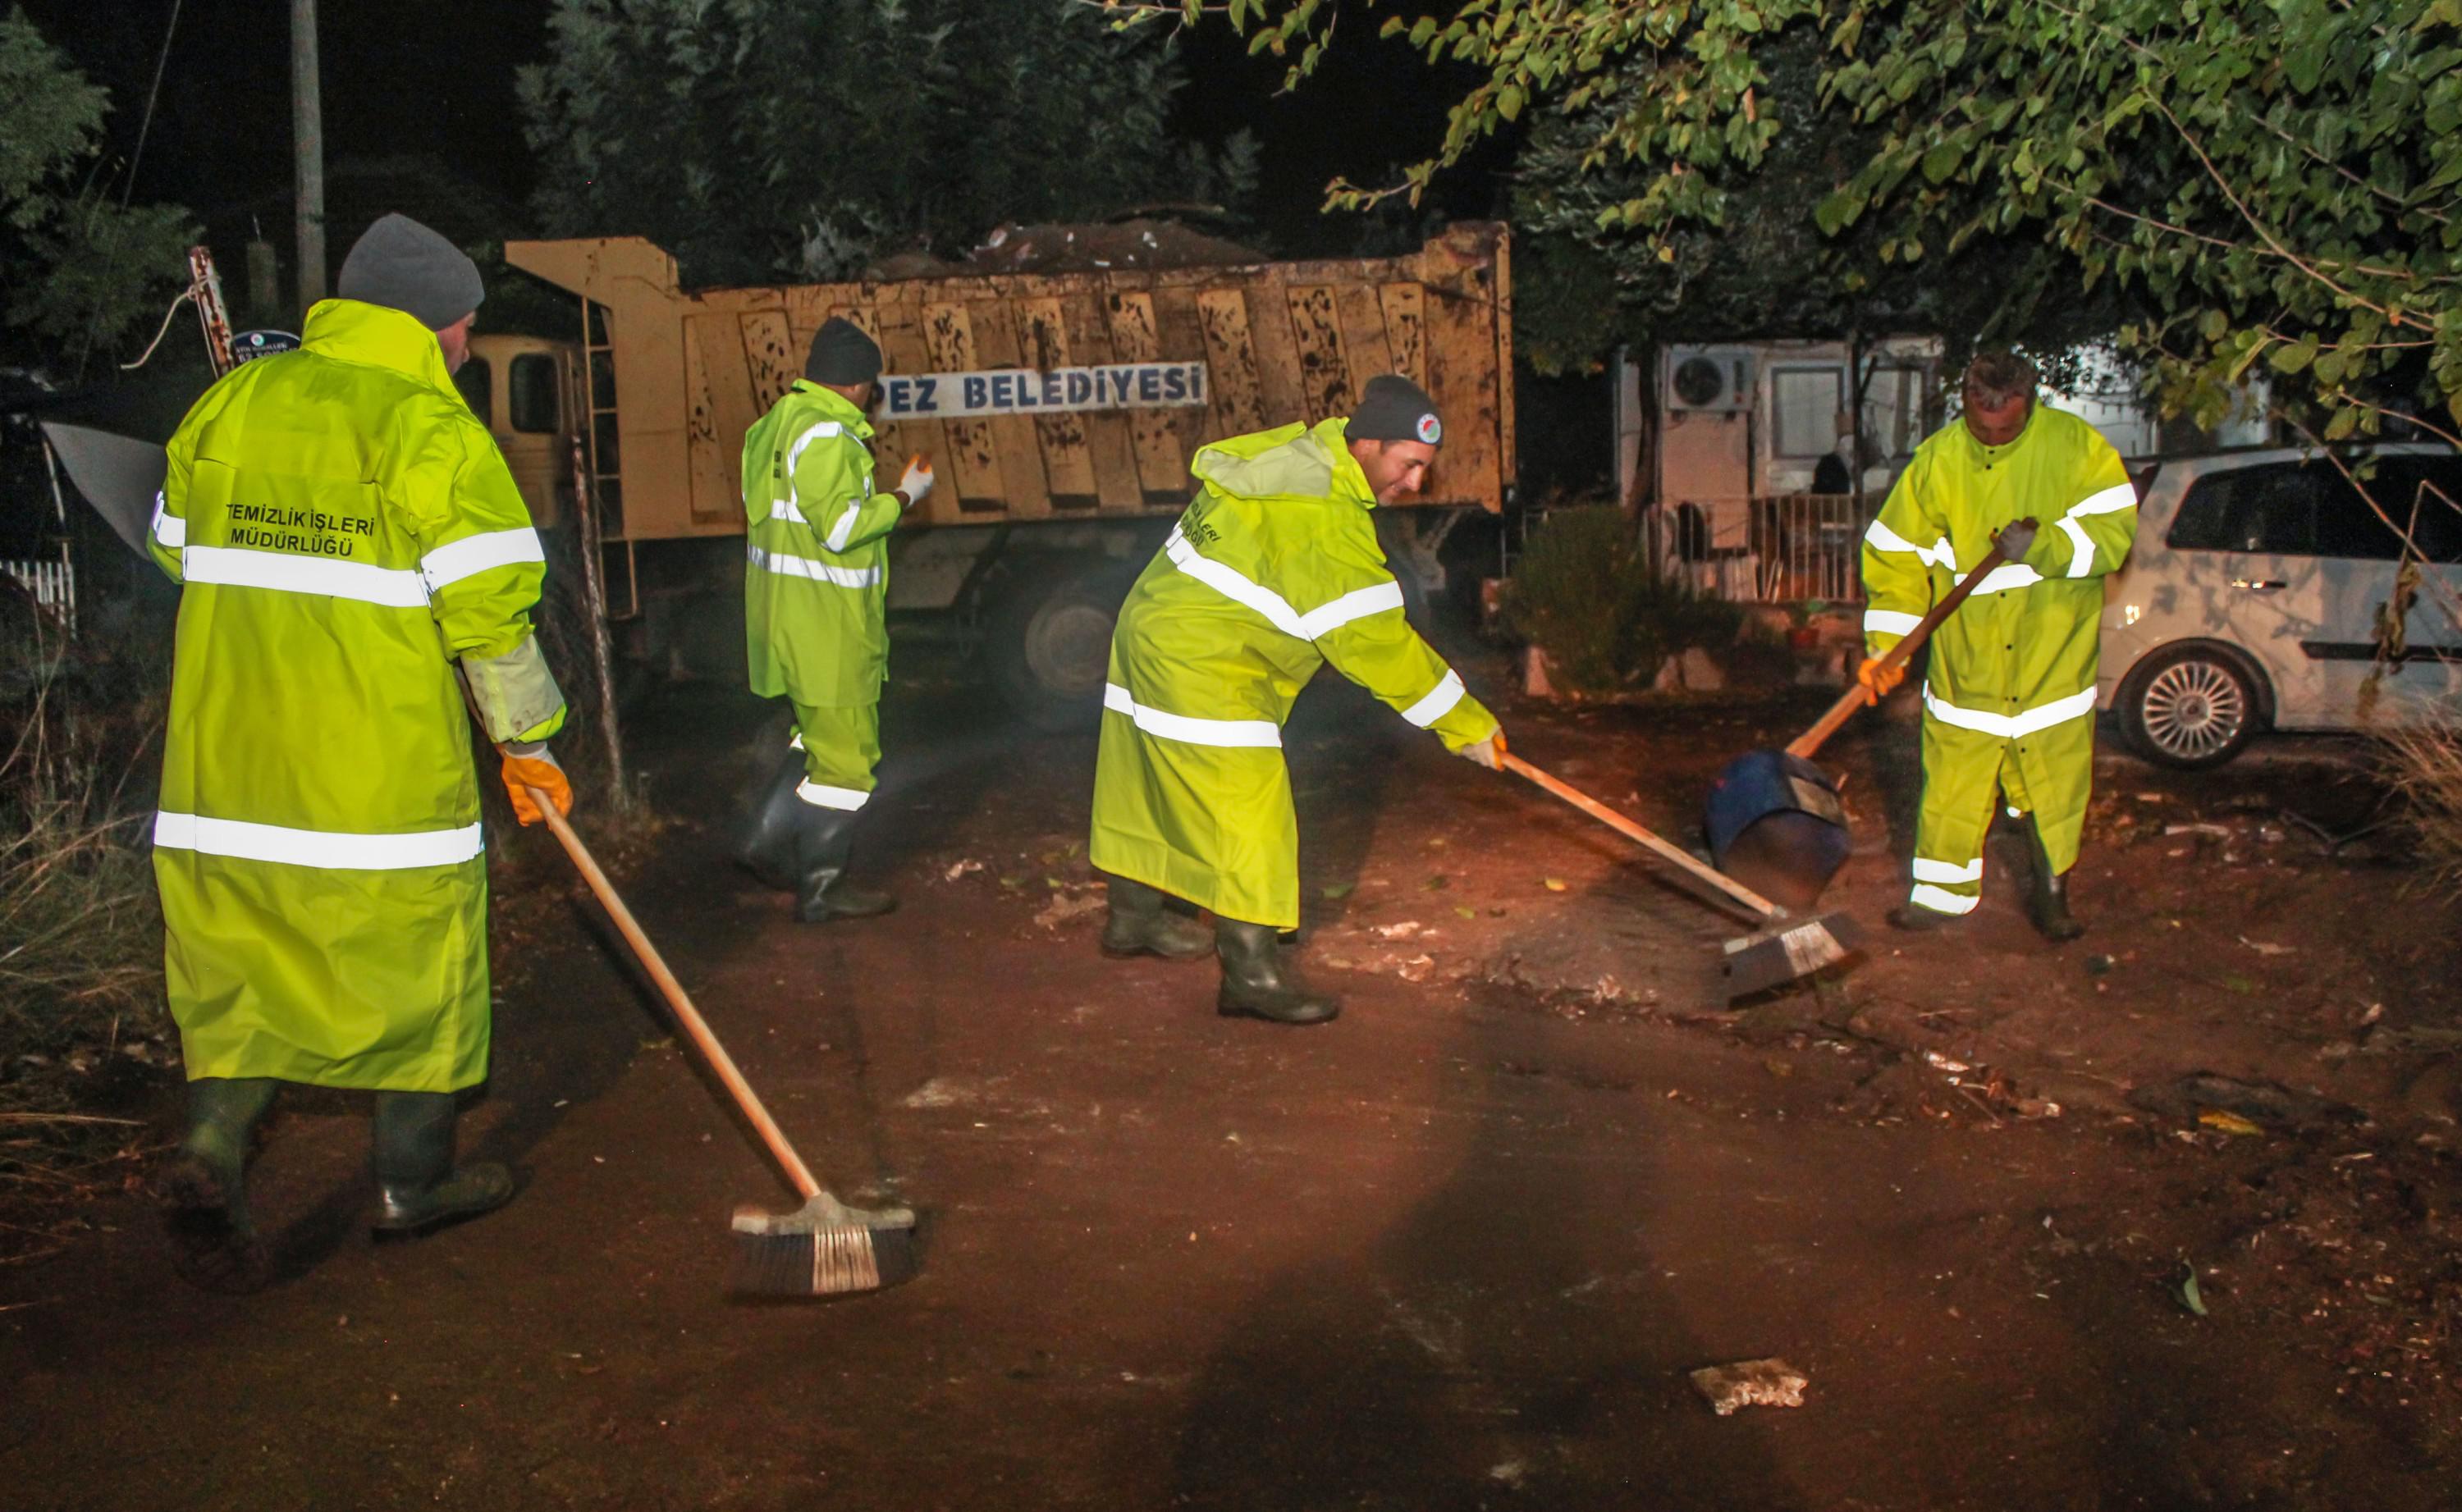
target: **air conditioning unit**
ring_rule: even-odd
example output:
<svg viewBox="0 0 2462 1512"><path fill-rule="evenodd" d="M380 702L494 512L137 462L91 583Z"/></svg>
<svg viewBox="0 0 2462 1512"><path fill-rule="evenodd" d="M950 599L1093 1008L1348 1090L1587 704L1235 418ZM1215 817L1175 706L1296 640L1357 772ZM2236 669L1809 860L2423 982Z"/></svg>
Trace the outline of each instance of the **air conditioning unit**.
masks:
<svg viewBox="0 0 2462 1512"><path fill-rule="evenodd" d="M1748 349L1726 347L1678 347L1667 349L1663 403L1667 414L1748 411L1753 407L1755 388L1755 356Z"/></svg>

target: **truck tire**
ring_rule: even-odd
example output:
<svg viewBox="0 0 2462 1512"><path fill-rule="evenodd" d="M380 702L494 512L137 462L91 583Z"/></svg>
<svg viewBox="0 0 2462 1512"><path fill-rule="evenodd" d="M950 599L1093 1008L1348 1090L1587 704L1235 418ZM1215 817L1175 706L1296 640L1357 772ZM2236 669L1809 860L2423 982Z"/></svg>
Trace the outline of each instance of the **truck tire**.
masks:
<svg viewBox="0 0 2462 1512"><path fill-rule="evenodd" d="M1050 561L1048 571L1021 570L996 599L984 621L984 650L990 677L1003 699L1026 723L1048 733L1091 731L1099 720L1112 628L1122 601L1142 564L1106 561L1070 569L1067 557Z"/></svg>

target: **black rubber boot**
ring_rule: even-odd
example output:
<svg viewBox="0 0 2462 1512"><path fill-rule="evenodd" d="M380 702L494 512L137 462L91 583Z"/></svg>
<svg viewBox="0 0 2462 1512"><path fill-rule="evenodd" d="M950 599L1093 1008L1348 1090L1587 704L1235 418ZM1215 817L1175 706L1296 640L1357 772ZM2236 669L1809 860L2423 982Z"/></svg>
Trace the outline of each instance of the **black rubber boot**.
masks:
<svg viewBox="0 0 2462 1512"><path fill-rule="evenodd" d="M2054 872L2035 821L2030 820L2023 826L2027 838L2033 868L2027 909L2030 920L2039 933L2053 943L2067 943L2082 937L2087 926L2071 914L2068 904L2064 875Z"/></svg>
<svg viewBox="0 0 2462 1512"><path fill-rule="evenodd" d="M379 1209L373 1227L378 1238L413 1237L500 1207L515 1193L512 1176L503 1165L489 1161L455 1168L456 1098L450 1093L380 1092L377 1096L373 1133L373 1163L378 1188Z"/></svg>
<svg viewBox="0 0 2462 1512"><path fill-rule="evenodd" d="M1117 876L1107 876L1108 913L1101 938L1101 949L1109 956L1155 955L1173 960L1197 959L1212 952L1215 947L1214 934L1196 920L1169 909L1166 894L1143 883Z"/></svg>
<svg viewBox="0 0 2462 1512"><path fill-rule="evenodd" d="M1894 929L1913 933L1931 932L1960 922L1967 916L1948 913L1908 902L1894 906L1887 915L1887 921Z"/></svg>
<svg viewBox="0 0 2462 1512"><path fill-rule="evenodd" d="M1218 1012L1226 1016L1252 1016L1285 1024L1303 1025L1330 1021L1339 1013L1339 1003L1332 997L1309 992L1284 969L1280 958L1277 932L1273 926L1218 918L1215 930L1216 947L1221 962L1221 983L1218 998Z"/></svg>
<svg viewBox="0 0 2462 1512"><path fill-rule="evenodd" d="M781 891L796 891L798 837L803 820L803 811L810 807L795 796L807 769L803 751L791 747L757 791L735 846L735 860L767 885Z"/></svg>
<svg viewBox="0 0 2462 1512"><path fill-rule="evenodd" d="M853 847L853 831L859 815L853 811L830 809L795 800L804 811L797 842L796 919L803 923L823 923L833 919L873 917L892 912L897 905L895 897L883 891L862 888L845 880Z"/></svg>
<svg viewBox="0 0 2462 1512"><path fill-rule="evenodd" d="M248 1220L245 1198L245 1165L253 1128L273 1100L279 1083L270 1078L199 1078L188 1083L188 1125L182 1143L159 1173L157 1186L176 1252L175 1269L191 1284L216 1291L242 1295L261 1289L270 1276L270 1253Z"/></svg>

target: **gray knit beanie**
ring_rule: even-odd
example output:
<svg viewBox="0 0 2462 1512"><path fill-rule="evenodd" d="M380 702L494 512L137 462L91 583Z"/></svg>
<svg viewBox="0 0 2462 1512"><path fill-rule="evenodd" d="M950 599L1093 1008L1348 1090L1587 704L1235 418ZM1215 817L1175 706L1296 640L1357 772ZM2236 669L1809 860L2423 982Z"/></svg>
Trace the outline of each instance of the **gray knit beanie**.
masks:
<svg viewBox="0 0 2462 1512"><path fill-rule="evenodd" d="M883 359L877 344L858 327L841 317L831 317L820 327L813 339L805 371L807 379L817 384L850 387L875 380L881 370Z"/></svg>
<svg viewBox="0 0 2462 1512"><path fill-rule="evenodd" d="M1345 431L1348 440L1416 440L1433 446L1441 442L1443 427L1432 397L1416 384L1399 374L1386 373L1370 379Z"/></svg>
<svg viewBox="0 0 2462 1512"><path fill-rule="evenodd" d="M400 213L388 213L369 227L353 245L340 269L335 290L340 297L408 312L432 330L441 330L473 312L485 297L481 276L474 262L440 233Z"/></svg>

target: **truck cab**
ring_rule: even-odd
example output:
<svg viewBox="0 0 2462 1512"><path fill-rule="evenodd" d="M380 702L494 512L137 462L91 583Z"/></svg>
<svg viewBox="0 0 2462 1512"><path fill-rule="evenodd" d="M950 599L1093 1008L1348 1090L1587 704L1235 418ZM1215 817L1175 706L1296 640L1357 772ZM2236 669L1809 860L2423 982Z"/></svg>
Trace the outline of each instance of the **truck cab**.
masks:
<svg viewBox="0 0 2462 1512"><path fill-rule="evenodd" d="M471 409L495 437L537 527L555 527L570 519L572 485L573 392L578 351L573 343L523 335L487 333L471 337L468 358L453 377Z"/></svg>

